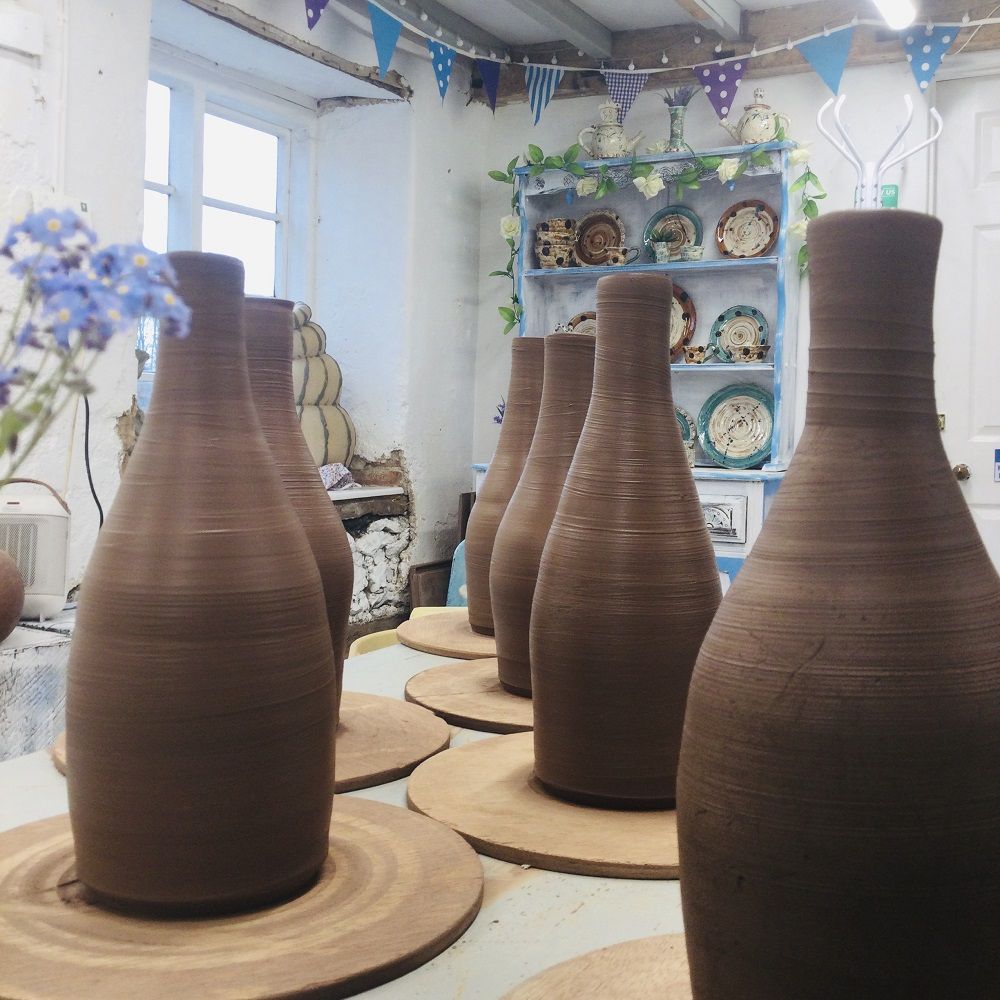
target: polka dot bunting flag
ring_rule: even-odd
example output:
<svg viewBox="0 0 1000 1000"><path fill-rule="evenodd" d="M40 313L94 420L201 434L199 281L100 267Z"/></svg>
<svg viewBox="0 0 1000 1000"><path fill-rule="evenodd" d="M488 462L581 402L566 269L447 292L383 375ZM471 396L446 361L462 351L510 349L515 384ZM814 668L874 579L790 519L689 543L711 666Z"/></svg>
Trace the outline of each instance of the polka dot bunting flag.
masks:
<svg viewBox="0 0 1000 1000"><path fill-rule="evenodd" d="M747 63L745 58L736 58L725 62L704 64L694 67L693 72L701 88L708 98L720 118L727 118L732 108L737 107L738 90L745 72Z"/></svg>
<svg viewBox="0 0 1000 1000"><path fill-rule="evenodd" d="M311 30L316 26L322 13L329 3L329 0L305 0L305 4L308 28Z"/></svg>
<svg viewBox="0 0 1000 1000"><path fill-rule="evenodd" d="M438 42L428 39L426 43L431 56L433 68L440 95L443 101L448 89L454 60L457 53L452 49Z"/></svg>
<svg viewBox="0 0 1000 1000"><path fill-rule="evenodd" d="M941 62L954 40L959 29L953 26L940 26L936 27L913 25L900 34L903 45L903 49L920 92L926 92Z"/></svg>

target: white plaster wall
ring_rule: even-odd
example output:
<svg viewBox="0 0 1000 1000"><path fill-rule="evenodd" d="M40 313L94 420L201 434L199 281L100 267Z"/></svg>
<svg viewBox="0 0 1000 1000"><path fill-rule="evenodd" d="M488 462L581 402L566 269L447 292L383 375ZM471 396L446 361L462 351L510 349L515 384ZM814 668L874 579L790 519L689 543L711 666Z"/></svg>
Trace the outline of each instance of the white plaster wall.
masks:
<svg viewBox="0 0 1000 1000"><path fill-rule="evenodd" d="M490 112L480 105L465 107L469 78L464 66L456 66L446 100L442 106L430 63L419 45L407 42L398 48L392 64L415 90L412 100L332 109L319 119L317 160L317 219L314 315L327 330L331 351L344 370L343 400L359 431L358 452L371 459L402 448L410 477L416 533L413 561L422 563L449 555L457 540L458 494L469 487L468 469L472 459L472 412L477 344L481 179L484 168L483 149L492 124ZM301 11L264 10L270 5L243 0L243 9L345 57L370 66L376 58L366 19L357 26L330 6L312 35L303 30Z"/></svg>
<svg viewBox="0 0 1000 1000"><path fill-rule="evenodd" d="M19 187L38 187L67 193L90 204L91 220L103 242L132 241L141 234L145 85L148 69L149 0L109 3L104 0L21 0L20 7L44 17L45 45L41 58L25 57L0 49L0 212L6 217L7 194ZM70 585L79 581L97 535L97 513L90 496L82 462L82 409L75 424L70 413L52 429L22 471L65 489L68 457L70 461L68 497L73 514L69 562ZM107 511L117 489L120 446L114 419L129 407L135 382L134 339L123 335L111 344L93 372L91 451L96 487Z"/></svg>
<svg viewBox="0 0 1000 1000"><path fill-rule="evenodd" d="M490 461L500 429L492 420L498 398L505 394L509 371L509 337L504 339L496 306L504 304L506 290L501 280L484 276L506 262L506 248L499 234L498 219L509 212L509 188L484 176L481 231L480 324L477 355L473 453L476 462ZM917 111L907 140L914 145L927 136L927 101L917 88L906 63L846 69L840 92L849 95L843 112L863 155L880 153L895 134L895 126L903 117L902 94L911 94ZM830 194L821 204L821 212L852 207L855 179L851 166L817 133L815 115L831 93L817 76L810 73L744 80L742 104L751 102L754 87L763 86L767 103L791 116L791 136L801 143L811 143L811 165ZM586 97L551 101L538 126L533 126L527 103L500 108L487 142L487 169L501 168L530 142L541 146L548 153L560 153L575 141L580 129L597 119L597 108L606 98ZM639 149L668 136L669 124L662 99L663 89L653 77L630 111L626 124L629 134L646 133ZM732 144L706 97L696 95L687 114L686 138L696 150ZM928 159L923 153L886 175L885 182L901 184L900 206L922 212L927 209ZM804 411L808 339L808 280L801 285L799 325L797 424L801 427ZM648 202L650 214L669 203L665 192ZM705 219L706 239L716 220ZM738 182L732 200L740 198Z"/></svg>

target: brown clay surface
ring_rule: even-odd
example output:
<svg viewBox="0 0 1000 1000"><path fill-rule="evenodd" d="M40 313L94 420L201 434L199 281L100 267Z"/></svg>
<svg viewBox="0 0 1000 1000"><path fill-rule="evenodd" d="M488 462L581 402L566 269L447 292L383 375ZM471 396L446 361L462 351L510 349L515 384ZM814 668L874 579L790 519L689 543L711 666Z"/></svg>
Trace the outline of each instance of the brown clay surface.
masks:
<svg viewBox="0 0 1000 1000"><path fill-rule="evenodd" d="M434 712L448 723L476 730L503 734L529 731L532 727L532 704L530 699L506 691L499 683L495 657L449 664L431 668L416 675L406 683L405 698Z"/></svg>
<svg viewBox="0 0 1000 1000"><path fill-rule="evenodd" d="M625 942L594 951L559 964L533 977L505 996L502 1000L692 1000L691 988L683 935L664 935Z"/></svg>
<svg viewBox="0 0 1000 1000"><path fill-rule="evenodd" d="M933 384L932 302L941 224L929 217L895 210L827 214L810 224L811 344L806 428L760 535L705 639L690 690L679 781L683 906L695 996L700 1000L960 1000L1000 997L1000 585L940 444Z"/></svg>
<svg viewBox="0 0 1000 1000"><path fill-rule="evenodd" d="M537 425L523 472L497 531L490 571L490 592L497 644L499 681L507 690L527 696L532 692L529 652L529 629L533 596L541 555L577 445L589 404L593 381L595 338L579 334L559 334L546 337L543 389Z"/></svg>
<svg viewBox="0 0 1000 1000"><path fill-rule="evenodd" d="M448 747L451 732L446 722L424 708L392 698L347 691L342 696L340 722L336 735L336 776L335 791L344 792L386 783L406 776L422 761Z"/></svg>
<svg viewBox="0 0 1000 1000"><path fill-rule="evenodd" d="M335 792L344 792L378 785L406 776L422 761L446 748L451 740L447 723L425 708L390 698L344 691L341 702L341 721L336 733L336 765ZM66 741L64 732L53 743L49 753L59 773L66 774ZM498 688L493 667L494 685Z"/></svg>
<svg viewBox="0 0 1000 1000"><path fill-rule="evenodd" d="M405 974L440 953L462 934L479 910L483 886L482 866L474 853L457 835L406 810L358 798L339 797L328 834L329 855L314 886L296 898L270 908L236 916L191 920L138 919L91 906L83 899L74 872L73 844L66 815L59 816L0 833L0 995L11 1000L173 1000L178 997L247 1000L283 997L344 998Z"/></svg>
<svg viewBox="0 0 1000 1000"><path fill-rule="evenodd" d="M698 649L721 597L715 559L676 421L670 386L668 326L672 297L670 280L657 274L621 274L598 280L595 376L590 408L541 559L529 630L534 705L536 776L548 789L572 799L628 809L672 805L686 691Z"/></svg>
<svg viewBox="0 0 1000 1000"><path fill-rule="evenodd" d="M15 560L5 552L0 551L0 641L7 638L17 625L24 605L25 594L23 581Z"/></svg>
<svg viewBox="0 0 1000 1000"><path fill-rule="evenodd" d="M467 609L455 608L405 621L396 627L397 637L401 643L415 649L433 654L464 659L476 659L496 656L496 645L494 637L475 633L470 626Z"/></svg>
<svg viewBox="0 0 1000 1000"><path fill-rule="evenodd" d="M494 628L490 596L490 564L497 530L520 478L530 447L538 415L542 389L545 337L520 337L513 340L511 346L511 373L504 416L497 447L481 489L478 493L468 522L465 543L466 575L470 623L476 633L493 636Z"/></svg>
<svg viewBox="0 0 1000 1000"><path fill-rule="evenodd" d="M326 858L332 790L334 664L321 581L305 532L295 516L262 433L251 395L243 337L243 269L239 261L216 254L172 253L181 295L194 312L188 338L162 337L153 397L143 431L89 563L81 593L69 664L67 700L68 789L79 879L103 897L151 912L231 911L280 898L309 882Z"/></svg>
<svg viewBox="0 0 1000 1000"><path fill-rule="evenodd" d="M246 297L244 309L244 321L249 376L255 407L276 467L292 506L305 531L322 579L326 605L326 614L335 656L338 699L342 684L343 662L346 653L346 634L353 590L354 565L346 531L338 513L325 489L301 430L295 406L292 370L293 302L270 298Z"/></svg>
<svg viewBox="0 0 1000 1000"><path fill-rule="evenodd" d="M675 813L671 810L630 812L577 805L549 795L533 778L532 734L518 733L475 742L437 755L417 767L408 781L407 794L410 807L455 829L479 852L512 863L568 873L619 878L672 879L679 877Z"/></svg>

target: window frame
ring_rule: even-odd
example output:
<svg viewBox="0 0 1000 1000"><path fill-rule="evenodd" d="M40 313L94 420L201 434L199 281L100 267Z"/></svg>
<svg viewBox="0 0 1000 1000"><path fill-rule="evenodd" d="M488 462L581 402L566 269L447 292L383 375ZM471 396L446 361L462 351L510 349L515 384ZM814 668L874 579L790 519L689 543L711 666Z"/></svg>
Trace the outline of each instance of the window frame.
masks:
<svg viewBox="0 0 1000 1000"><path fill-rule="evenodd" d="M310 223L314 216L317 106L315 100L286 90L280 95L246 82L240 74L156 41L152 47L148 79L171 89L167 185L145 180L143 168L143 187L168 195L167 250L202 249L202 208L208 206L276 222L274 296L308 298L313 292L312 260L314 237ZM275 213L270 213L203 195L204 114L210 114L275 135L278 140L278 154ZM308 233L305 240L289 240L290 233Z"/></svg>

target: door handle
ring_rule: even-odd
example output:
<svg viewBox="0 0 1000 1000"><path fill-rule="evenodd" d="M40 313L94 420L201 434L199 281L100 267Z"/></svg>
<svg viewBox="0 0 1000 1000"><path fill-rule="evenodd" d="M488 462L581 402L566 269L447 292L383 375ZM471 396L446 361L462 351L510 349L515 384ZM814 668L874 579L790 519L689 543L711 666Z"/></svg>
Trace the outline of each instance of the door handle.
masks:
<svg viewBox="0 0 1000 1000"><path fill-rule="evenodd" d="M970 479L971 475L971 471L968 465L964 463L959 463L954 466L952 470L957 480L962 481Z"/></svg>

